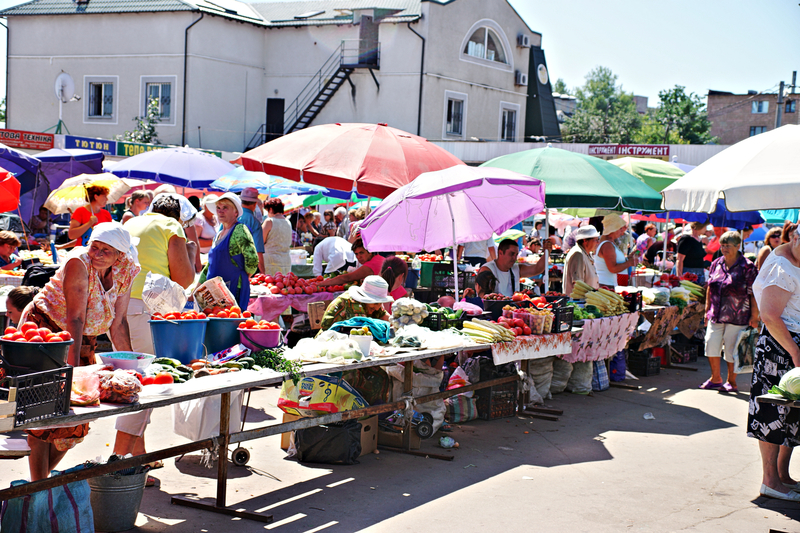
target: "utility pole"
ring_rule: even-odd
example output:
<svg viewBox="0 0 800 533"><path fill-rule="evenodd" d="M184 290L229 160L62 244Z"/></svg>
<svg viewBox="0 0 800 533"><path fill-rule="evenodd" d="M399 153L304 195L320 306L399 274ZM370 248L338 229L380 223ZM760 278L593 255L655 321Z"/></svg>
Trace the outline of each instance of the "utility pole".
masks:
<svg viewBox="0 0 800 533"><path fill-rule="evenodd" d="M776 129L781 127L781 117L783 101L783 95L785 84L782 80L779 85L779 91L777 100L776 125L775 127Z"/></svg>

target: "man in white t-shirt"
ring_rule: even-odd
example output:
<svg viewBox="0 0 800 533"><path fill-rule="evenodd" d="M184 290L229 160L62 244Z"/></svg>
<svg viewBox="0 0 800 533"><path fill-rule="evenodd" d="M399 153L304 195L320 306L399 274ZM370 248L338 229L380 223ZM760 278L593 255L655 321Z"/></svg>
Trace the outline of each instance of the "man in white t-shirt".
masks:
<svg viewBox="0 0 800 533"><path fill-rule="evenodd" d="M543 273L545 266L545 262L542 258L533 264L524 263L520 264L517 260L519 249L516 241L509 239L505 239L499 243L497 258L485 264L478 272L491 271L497 280L495 291L510 298L514 293L519 291L520 277L533 277ZM552 249L551 241L545 241L544 248L548 250Z"/></svg>
<svg viewBox="0 0 800 533"><path fill-rule="evenodd" d="M355 264L356 258L351 248L351 244L345 239L340 237L332 236L324 239L315 247L313 257L313 272L314 276L320 276L323 272L323 263L327 262L325 273L335 272L344 267L347 263L351 263Z"/></svg>
<svg viewBox="0 0 800 533"><path fill-rule="evenodd" d="M483 266L488 260L495 260L497 257L493 239L489 239L467 243L458 246L458 257L459 261L463 257L466 262L472 265Z"/></svg>

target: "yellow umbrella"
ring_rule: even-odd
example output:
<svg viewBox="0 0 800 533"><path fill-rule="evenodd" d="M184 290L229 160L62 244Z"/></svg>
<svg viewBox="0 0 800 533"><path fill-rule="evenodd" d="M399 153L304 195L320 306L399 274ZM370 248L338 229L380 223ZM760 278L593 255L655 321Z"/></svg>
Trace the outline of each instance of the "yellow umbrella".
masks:
<svg viewBox="0 0 800 533"><path fill-rule="evenodd" d="M63 182L61 186L50 194L43 206L55 214L67 213L88 204L87 188L92 185L103 186L109 189L108 201L115 204L132 186L136 186L136 180L120 178L110 173L101 174L83 174L69 178Z"/></svg>

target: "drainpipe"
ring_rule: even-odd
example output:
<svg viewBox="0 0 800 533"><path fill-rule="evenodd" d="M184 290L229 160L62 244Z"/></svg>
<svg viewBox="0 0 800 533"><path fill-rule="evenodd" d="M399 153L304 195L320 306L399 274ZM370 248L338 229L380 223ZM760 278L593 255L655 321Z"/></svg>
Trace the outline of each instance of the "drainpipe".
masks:
<svg viewBox="0 0 800 533"><path fill-rule="evenodd" d="M182 135L181 146L185 146L186 128L186 97L187 91L186 87L187 77L188 53L188 36L190 28L202 20L205 14L201 12L200 17L186 27L185 31L184 54L183 84L182 121Z"/></svg>
<svg viewBox="0 0 800 533"><path fill-rule="evenodd" d="M422 40L420 67L419 91L418 104L417 135L421 135L421 120L423 89L424 63L426 39L412 28L410 22L406 24L410 30Z"/></svg>

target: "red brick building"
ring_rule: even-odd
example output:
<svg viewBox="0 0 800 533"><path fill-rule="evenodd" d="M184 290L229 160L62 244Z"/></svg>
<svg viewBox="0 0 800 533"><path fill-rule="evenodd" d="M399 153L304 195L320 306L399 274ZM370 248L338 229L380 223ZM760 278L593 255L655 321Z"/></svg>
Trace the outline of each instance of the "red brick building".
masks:
<svg viewBox="0 0 800 533"><path fill-rule="evenodd" d="M712 124L711 129L711 134L719 139L719 144L727 145L734 144L748 137L774 129L776 124L777 104L777 94L752 93L748 94L735 94L728 92L709 90L707 104L708 116ZM800 98L800 94L789 94L784 97L784 101L781 107L781 124L800 124L800 112L798 102Z"/></svg>

